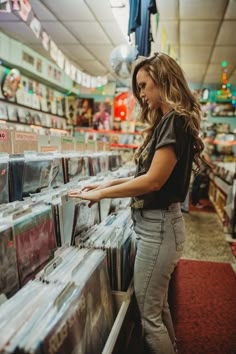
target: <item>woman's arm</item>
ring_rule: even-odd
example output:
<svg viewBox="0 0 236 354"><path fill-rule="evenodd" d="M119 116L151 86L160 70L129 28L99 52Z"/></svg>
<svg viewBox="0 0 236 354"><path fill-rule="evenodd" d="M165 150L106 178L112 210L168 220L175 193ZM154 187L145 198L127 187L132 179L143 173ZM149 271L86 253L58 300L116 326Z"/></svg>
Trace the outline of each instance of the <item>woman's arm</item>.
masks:
<svg viewBox="0 0 236 354"><path fill-rule="evenodd" d="M87 185L81 188L80 192L85 191L87 192L91 190L99 190L105 188L106 188L120 184L124 183L134 178L135 177L129 177L125 178L122 178L118 179L110 180L100 183L96 183L89 185Z"/></svg>
<svg viewBox="0 0 236 354"><path fill-rule="evenodd" d="M96 202L104 198L114 198L133 197L159 190L165 183L173 170L176 163L177 162L176 157L174 150L172 146L164 146L156 151L151 165L149 171L145 175L134 178L127 181L121 184L116 185L103 189L95 191L81 193L79 192L69 192L68 195L72 197L77 197L83 199L89 200L92 202L91 205Z"/></svg>

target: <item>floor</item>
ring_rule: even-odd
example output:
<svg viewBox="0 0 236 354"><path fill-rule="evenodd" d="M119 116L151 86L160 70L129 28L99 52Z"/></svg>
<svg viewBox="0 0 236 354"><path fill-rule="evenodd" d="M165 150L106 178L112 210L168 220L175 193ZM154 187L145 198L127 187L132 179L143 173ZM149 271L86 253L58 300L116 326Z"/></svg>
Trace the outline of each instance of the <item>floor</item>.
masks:
<svg viewBox="0 0 236 354"><path fill-rule="evenodd" d="M226 236L224 233L223 226L216 213L212 213L200 211L192 211L189 213L184 213L185 224L186 228L186 240L184 252L182 258L188 259L199 260L213 261L220 262L229 262L233 267L236 263L236 259L231 250L229 242L226 241Z"/></svg>

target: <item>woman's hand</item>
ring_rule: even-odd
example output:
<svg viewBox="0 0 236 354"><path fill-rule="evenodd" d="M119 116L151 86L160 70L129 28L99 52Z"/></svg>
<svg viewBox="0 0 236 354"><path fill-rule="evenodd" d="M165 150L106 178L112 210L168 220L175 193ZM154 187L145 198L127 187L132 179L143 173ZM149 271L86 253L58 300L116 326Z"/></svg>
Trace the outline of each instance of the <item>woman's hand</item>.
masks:
<svg viewBox="0 0 236 354"><path fill-rule="evenodd" d="M80 190L76 190L72 191L69 191L68 193L68 197L75 198L77 198L85 200L89 200L91 202L87 205L90 207L94 204L98 202L102 199L102 195L101 191L81 192L83 191Z"/></svg>
<svg viewBox="0 0 236 354"><path fill-rule="evenodd" d="M112 185L112 181L108 181L101 183L97 183L89 185L87 185L81 188L81 192L83 191L87 192L93 190L100 190L104 188L110 187Z"/></svg>

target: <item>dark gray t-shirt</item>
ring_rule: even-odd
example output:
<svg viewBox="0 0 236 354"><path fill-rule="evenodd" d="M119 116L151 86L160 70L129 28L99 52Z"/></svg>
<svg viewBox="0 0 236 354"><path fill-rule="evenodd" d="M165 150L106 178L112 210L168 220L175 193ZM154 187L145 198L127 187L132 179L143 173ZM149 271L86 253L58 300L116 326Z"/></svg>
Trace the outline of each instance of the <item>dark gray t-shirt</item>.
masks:
<svg viewBox="0 0 236 354"><path fill-rule="evenodd" d="M185 122L186 124L185 117L174 111L171 111L158 123L149 142L140 155L136 170L135 177L143 175L149 170L156 150L167 145L172 145L176 154L177 162L169 178L159 191L156 191L132 198L131 204L131 208L157 209L166 208L171 204L177 202L183 202L187 194L191 175L193 156L193 138L188 127L186 129Z"/></svg>

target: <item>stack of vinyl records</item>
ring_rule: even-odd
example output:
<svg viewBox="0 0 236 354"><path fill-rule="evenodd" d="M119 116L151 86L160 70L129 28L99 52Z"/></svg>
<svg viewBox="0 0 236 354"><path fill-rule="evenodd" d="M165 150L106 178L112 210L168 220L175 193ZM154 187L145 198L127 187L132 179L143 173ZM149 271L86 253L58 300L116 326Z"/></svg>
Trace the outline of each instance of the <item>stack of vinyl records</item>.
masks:
<svg viewBox="0 0 236 354"><path fill-rule="evenodd" d="M97 354L102 352L114 322L115 317L111 291L106 268L106 256L103 250L82 250L74 248L68 248L61 251L49 270L50 265L41 272L38 279L30 282L9 300L2 304L0 308L0 330L1 334L0 341L0 351L6 353L35 353L39 354L54 353L74 353Z"/></svg>
<svg viewBox="0 0 236 354"><path fill-rule="evenodd" d="M133 276L133 271L136 248L136 239L130 214L126 209L124 210L120 210L115 213L110 215L102 222L100 224L90 228L87 232L84 232L75 238L75 243L77 247L90 249L93 248L106 250L108 269L112 290L119 291L126 291L130 283Z"/></svg>

